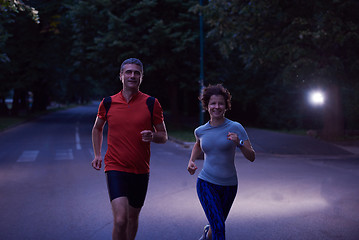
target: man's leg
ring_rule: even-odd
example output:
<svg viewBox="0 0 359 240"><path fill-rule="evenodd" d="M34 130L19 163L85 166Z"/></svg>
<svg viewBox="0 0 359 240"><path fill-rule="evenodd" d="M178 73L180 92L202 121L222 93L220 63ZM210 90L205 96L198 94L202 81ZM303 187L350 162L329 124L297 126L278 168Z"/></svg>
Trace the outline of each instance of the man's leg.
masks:
<svg viewBox="0 0 359 240"><path fill-rule="evenodd" d="M129 213L129 205L127 197L118 197L120 198L113 199L111 202L114 220L113 230L112 235L112 239L115 240L128 240L128 233L127 229L129 225L128 219Z"/></svg>
<svg viewBox="0 0 359 240"><path fill-rule="evenodd" d="M128 223L127 228L128 236L129 236L128 240L134 240L136 236L138 228L139 219L139 215L141 210L141 208L135 208L130 205L129 204L129 208Z"/></svg>
<svg viewBox="0 0 359 240"><path fill-rule="evenodd" d="M148 185L149 174L142 174L140 175L114 171L106 172L108 188L114 217L113 236L113 240L131 240L135 239L138 227L139 215L145 199Z"/></svg>
<svg viewBox="0 0 359 240"><path fill-rule="evenodd" d="M149 179L149 174L133 174L130 182L129 195L128 200L129 198L129 213L128 217L129 221L128 228L128 232L129 240L134 240L136 236L138 228L139 218L140 212L144 203L147 191Z"/></svg>
<svg viewBox="0 0 359 240"><path fill-rule="evenodd" d="M137 233L139 220L139 215L142 208L135 208L129 205L127 197L120 197L115 199L111 202L114 218L114 222L112 238L114 240L134 240Z"/></svg>

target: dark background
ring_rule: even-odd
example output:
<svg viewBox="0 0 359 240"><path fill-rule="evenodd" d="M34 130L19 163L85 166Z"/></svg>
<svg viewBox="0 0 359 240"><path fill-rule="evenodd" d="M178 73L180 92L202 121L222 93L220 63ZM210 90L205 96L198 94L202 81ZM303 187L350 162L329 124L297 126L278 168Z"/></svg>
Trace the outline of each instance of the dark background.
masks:
<svg viewBox="0 0 359 240"><path fill-rule="evenodd" d="M354 0L282 1L228 1L222 0L198 1L165 0L121 1L99 0L78 1L74 0L56 1L33 0L16 3L2 0L0 4L0 115L5 116L17 116L47 109L54 104L87 103L118 92L123 87L117 76L121 62L127 58L134 57L141 59L145 66L144 79L140 90L158 98L164 108L168 124L177 128L198 126L200 111L198 97L200 90L200 34L204 37L203 56L204 76L203 85L222 83L233 95L233 108L227 116L247 126L271 129L300 130L314 129L314 135L329 139L336 139L356 134L359 122L359 101L357 76L359 72L359 33L358 2ZM325 95L324 106L310 106L308 102L308 92L319 88ZM200 31L200 13L203 17L204 29Z"/></svg>

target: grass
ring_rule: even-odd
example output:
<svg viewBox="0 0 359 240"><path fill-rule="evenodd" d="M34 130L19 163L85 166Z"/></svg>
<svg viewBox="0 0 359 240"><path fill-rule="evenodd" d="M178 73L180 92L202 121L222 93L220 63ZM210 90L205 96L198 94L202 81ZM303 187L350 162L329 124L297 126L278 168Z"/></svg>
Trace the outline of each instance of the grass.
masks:
<svg viewBox="0 0 359 240"><path fill-rule="evenodd" d="M176 129L178 130L172 130L168 129L168 134L169 136L182 141L187 142L195 142L195 139L193 131L185 130Z"/></svg>
<svg viewBox="0 0 359 240"><path fill-rule="evenodd" d="M188 142L195 142L194 131L195 130L187 127L175 127L170 125L172 124L167 124L166 122L168 134L171 137L181 141Z"/></svg>
<svg viewBox="0 0 359 240"><path fill-rule="evenodd" d="M12 126L14 126L23 122L27 120L27 118L25 117L0 117L0 132Z"/></svg>

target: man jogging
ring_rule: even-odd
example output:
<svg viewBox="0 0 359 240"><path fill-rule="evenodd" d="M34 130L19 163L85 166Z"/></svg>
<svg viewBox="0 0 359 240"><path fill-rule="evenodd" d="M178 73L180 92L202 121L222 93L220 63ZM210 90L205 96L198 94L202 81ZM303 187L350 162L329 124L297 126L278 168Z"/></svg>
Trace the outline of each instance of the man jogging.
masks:
<svg viewBox="0 0 359 240"><path fill-rule="evenodd" d="M101 150L103 138L103 129L106 122L108 123L108 147L104 158L106 178L114 219L112 239L131 240L135 239L138 227L139 215L146 196L149 177L150 147L150 142L161 143L165 143L168 138L163 116L163 111L158 100L150 96L139 91L139 87L142 81L143 75L143 65L141 61L135 58L131 58L126 60L122 63L119 76L123 85L123 89L118 93L110 97L106 98L100 103L96 120L92 132L92 138L94 153L95 156L92 165L96 170L100 170L102 163Z"/></svg>

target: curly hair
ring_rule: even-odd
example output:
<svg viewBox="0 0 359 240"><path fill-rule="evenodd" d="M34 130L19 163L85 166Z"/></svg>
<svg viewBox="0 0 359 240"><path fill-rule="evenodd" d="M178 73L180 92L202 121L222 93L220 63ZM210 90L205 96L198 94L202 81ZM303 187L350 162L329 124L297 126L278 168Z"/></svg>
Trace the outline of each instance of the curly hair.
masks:
<svg viewBox="0 0 359 240"><path fill-rule="evenodd" d="M226 110L230 110L231 108L231 99L232 97L230 93L227 89L222 86L222 84L219 84L215 85L210 85L204 88L200 97L199 98L202 104L202 107L206 110L208 110L208 107L209 101L212 95L222 95L224 98L226 105Z"/></svg>

